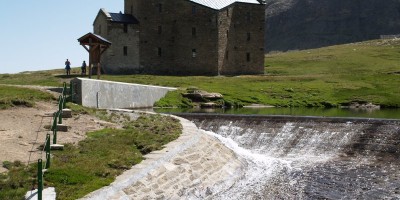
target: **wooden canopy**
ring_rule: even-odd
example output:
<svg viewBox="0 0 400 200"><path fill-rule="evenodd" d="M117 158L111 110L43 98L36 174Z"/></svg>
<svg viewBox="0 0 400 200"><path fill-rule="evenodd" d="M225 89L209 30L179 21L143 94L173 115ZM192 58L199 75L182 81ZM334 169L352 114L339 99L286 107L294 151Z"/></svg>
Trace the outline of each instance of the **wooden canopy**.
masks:
<svg viewBox="0 0 400 200"><path fill-rule="evenodd" d="M92 66L93 64L97 65L97 73L99 79L100 71L100 59L102 54L110 47L111 43L111 42L104 38L98 35L92 33L88 33L78 39L79 43L89 52L89 78L91 77L92 71Z"/></svg>

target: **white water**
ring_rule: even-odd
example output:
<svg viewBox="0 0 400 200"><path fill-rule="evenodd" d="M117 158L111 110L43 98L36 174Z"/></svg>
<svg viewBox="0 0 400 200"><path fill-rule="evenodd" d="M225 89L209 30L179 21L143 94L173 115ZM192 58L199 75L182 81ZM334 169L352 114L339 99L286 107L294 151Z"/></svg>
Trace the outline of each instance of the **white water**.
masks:
<svg viewBox="0 0 400 200"><path fill-rule="evenodd" d="M217 138L225 145L229 148L233 150L244 163L245 161L245 167L246 166L240 179L232 185L225 185L225 187L229 187L231 188L226 188L222 185L212 191L218 193L211 198L216 199L245 199L250 196L257 195L262 195L261 193L264 186L268 181L270 177L274 176L274 172L279 171L292 169L291 162L287 160L275 158L265 155L252 152L239 146L236 142L229 138L226 138L212 132L207 132L207 134L211 135Z"/></svg>
<svg viewBox="0 0 400 200"><path fill-rule="evenodd" d="M352 131L342 133L330 131L319 132L315 130L300 130L304 128L298 126L296 132L294 123L287 123L276 133L257 133L251 129L245 129L231 124L228 126L222 126L218 129L217 133L206 131L206 133L220 140L226 146L235 152L245 166L241 174L237 180L233 181L228 181L222 184L217 185L210 190L213 192L211 199L266 199L265 188L274 180L286 175L298 173L303 173L302 168L311 168L315 163L328 161L335 156L337 151L350 140L354 134ZM287 183L283 183L290 187L296 185L295 187L301 187L296 180L292 180ZM296 145L290 146L295 137L297 140ZM323 145L331 147L327 150Z"/></svg>

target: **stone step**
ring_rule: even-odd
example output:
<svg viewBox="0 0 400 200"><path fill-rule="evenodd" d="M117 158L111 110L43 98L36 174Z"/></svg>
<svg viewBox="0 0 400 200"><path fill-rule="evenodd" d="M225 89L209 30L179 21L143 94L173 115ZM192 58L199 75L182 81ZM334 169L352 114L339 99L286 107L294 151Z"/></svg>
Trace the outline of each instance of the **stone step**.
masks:
<svg viewBox="0 0 400 200"><path fill-rule="evenodd" d="M63 150L64 149L64 145L58 144L52 144L51 146L50 144L50 149L53 150Z"/></svg>
<svg viewBox="0 0 400 200"><path fill-rule="evenodd" d="M57 131L64 132L68 132L68 126L64 124L57 124Z"/></svg>

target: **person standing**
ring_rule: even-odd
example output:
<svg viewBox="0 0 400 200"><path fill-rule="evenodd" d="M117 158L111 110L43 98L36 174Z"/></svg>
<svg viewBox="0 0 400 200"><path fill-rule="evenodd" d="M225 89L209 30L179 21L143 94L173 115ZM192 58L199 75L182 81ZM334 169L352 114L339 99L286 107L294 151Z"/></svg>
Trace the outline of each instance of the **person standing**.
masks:
<svg viewBox="0 0 400 200"><path fill-rule="evenodd" d="M67 76L68 75L70 75L71 67L70 66L71 64L69 60L67 59L65 62L65 67Z"/></svg>
<svg viewBox="0 0 400 200"><path fill-rule="evenodd" d="M87 66L85 61L83 61L81 68L81 75L86 75L86 68Z"/></svg>

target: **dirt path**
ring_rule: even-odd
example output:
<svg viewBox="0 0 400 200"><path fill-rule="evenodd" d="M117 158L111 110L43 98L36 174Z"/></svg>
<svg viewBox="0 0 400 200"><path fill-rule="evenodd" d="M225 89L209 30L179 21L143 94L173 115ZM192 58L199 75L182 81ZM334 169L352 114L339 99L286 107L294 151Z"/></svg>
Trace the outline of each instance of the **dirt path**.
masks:
<svg viewBox="0 0 400 200"><path fill-rule="evenodd" d="M37 159L44 158L44 153L41 157L41 150L38 150L39 145L44 143L47 133L53 134L52 132L46 129L46 126L50 126L52 122L52 117L47 116L58 110L56 102L37 102L34 108L17 107L5 110L0 110L0 173L7 170L1 166L4 161L10 161L12 162L18 160L24 163L33 162L37 162ZM63 120L63 124L69 126L68 132L58 132L58 138L57 143L63 144L68 143L76 143L85 138L87 132L101 129L105 127L116 127L117 125L102 121L92 116L86 115L76 115L71 118ZM60 94L52 92L55 96ZM43 90L46 88L38 88L37 89Z"/></svg>

